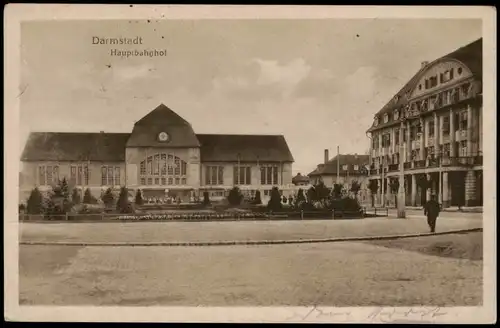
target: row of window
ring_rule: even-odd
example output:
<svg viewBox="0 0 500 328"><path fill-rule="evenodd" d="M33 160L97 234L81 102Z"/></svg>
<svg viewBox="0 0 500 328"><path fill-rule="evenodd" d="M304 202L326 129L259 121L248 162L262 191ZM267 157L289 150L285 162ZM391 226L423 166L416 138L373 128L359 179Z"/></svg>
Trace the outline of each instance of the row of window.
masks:
<svg viewBox="0 0 500 328"><path fill-rule="evenodd" d="M467 111L461 111L454 114L454 131L466 131L469 125L467 115ZM416 124L410 127L410 140L412 141L416 140L418 134L422 133L422 126L420 122L417 122ZM450 136L450 119L449 115L443 116L443 127L442 125L443 136ZM386 132L381 135L382 139L382 148L390 147L391 143L391 138L390 133ZM428 121L428 137L435 137L435 123L433 118ZM372 139L372 149L379 149L379 136L375 135ZM399 145L399 128L395 128L395 145ZM403 142L407 142L407 129L403 127Z"/></svg>
<svg viewBox="0 0 500 328"><path fill-rule="evenodd" d="M187 163L181 160L180 158L170 154L163 153L147 157L148 158L140 163L140 176L153 175L158 175L165 176L163 175L176 176L185 176L187 172Z"/></svg>
<svg viewBox="0 0 500 328"><path fill-rule="evenodd" d="M205 185L224 185L224 166L205 166ZM275 185L279 184L279 166L260 166L260 185ZM251 166L234 166L233 169L233 180L234 184L239 185L251 185L252 177L252 173Z"/></svg>
<svg viewBox="0 0 500 328"><path fill-rule="evenodd" d="M184 176L183 178L177 177L147 177L141 177L140 180L140 184L143 185L161 185L165 186L180 185L187 185L187 180Z"/></svg>
<svg viewBox="0 0 500 328"><path fill-rule="evenodd" d="M418 115L418 113L423 112L456 103L461 99L469 97L474 87L473 83L468 82L451 89L445 90L421 100L412 102L409 108L410 115ZM402 109L396 109L393 113L393 121L398 121L400 117ZM389 115L387 112L383 117L383 123L389 123ZM375 126L379 125L379 118L375 116ZM436 82L426 82L430 85Z"/></svg>
<svg viewBox="0 0 500 328"><path fill-rule="evenodd" d="M79 186L89 185L90 175L90 170L88 164L77 164L70 166L70 174L68 184ZM57 184L59 181L59 165L41 165L38 167L39 177L39 185L44 185L44 186ZM101 171L101 185L106 186L120 185L120 167L116 166L102 166Z"/></svg>
<svg viewBox="0 0 500 328"><path fill-rule="evenodd" d="M410 155L411 161L415 161L424 159L429 158L435 158L438 154L435 153L435 146L430 146L424 149L424 157L420 159L420 148L412 149ZM375 158L372 159L372 165L378 166L383 163L390 164L399 164L399 152L394 154ZM460 141L455 144L457 155L459 157L465 157L468 155L467 148L467 141ZM450 151L451 147L450 142L439 146L439 153L444 157L450 157L451 152Z"/></svg>
<svg viewBox="0 0 500 328"><path fill-rule="evenodd" d="M454 78L454 68L451 68L439 74L439 83L444 83L448 82ZM425 89L435 88L438 84L438 75L435 75L425 80L424 83ZM457 69L458 75L462 75L462 68L460 67ZM422 85L420 83L418 87L420 91L422 89Z"/></svg>

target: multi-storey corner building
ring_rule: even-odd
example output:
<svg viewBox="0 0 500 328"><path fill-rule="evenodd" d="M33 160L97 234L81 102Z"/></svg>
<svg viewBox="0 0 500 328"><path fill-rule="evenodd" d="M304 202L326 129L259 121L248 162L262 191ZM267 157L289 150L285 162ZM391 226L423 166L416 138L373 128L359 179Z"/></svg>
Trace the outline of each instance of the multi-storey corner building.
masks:
<svg viewBox="0 0 500 328"><path fill-rule="evenodd" d="M20 201L26 201L32 188L36 186L43 190L49 189L65 176L72 187L90 190L93 195L98 196L109 187L117 189L121 186L127 186L130 191L141 189L145 197L162 197L166 195L180 198L186 201L208 190L212 198L223 198L233 186L239 186L246 197L252 197L257 189L261 192L263 202L268 197L273 186L277 186L287 194L286 188L292 184L292 164L294 160L285 139L282 135L242 135L196 134L189 123L163 104L135 123L131 133L73 133L39 132L30 134L22 155L22 168L20 176Z"/></svg>
<svg viewBox="0 0 500 328"><path fill-rule="evenodd" d="M483 197L482 152L482 38L431 62L423 62L421 68L392 99L375 115L373 125L368 131L371 135L370 168L370 179L377 180L380 194L387 196L391 191L390 180L399 178L399 163L403 160L404 174L404 182L407 206L418 206L424 204L432 192L438 195L439 201L444 208L452 206L482 206ZM399 139L401 128L403 139ZM401 142L403 151L400 153Z"/></svg>

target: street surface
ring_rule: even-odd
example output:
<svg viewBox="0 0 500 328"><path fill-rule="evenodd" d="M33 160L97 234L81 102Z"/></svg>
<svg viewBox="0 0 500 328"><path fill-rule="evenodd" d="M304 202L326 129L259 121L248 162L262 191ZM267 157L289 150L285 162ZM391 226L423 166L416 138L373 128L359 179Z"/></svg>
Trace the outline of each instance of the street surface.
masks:
<svg viewBox="0 0 500 328"><path fill-rule="evenodd" d="M482 300L482 271L483 261L425 255L420 252L404 250L409 247L378 246L368 243L339 242L335 243L251 246L186 247L140 247L20 246L20 303L28 305L106 305L129 306L280 306L465 306L480 305ZM468 235L445 235L441 236L420 237L420 244L425 243L431 247L443 237L458 236L469 239ZM480 235L475 241L482 242ZM413 237L404 241L411 242Z"/></svg>

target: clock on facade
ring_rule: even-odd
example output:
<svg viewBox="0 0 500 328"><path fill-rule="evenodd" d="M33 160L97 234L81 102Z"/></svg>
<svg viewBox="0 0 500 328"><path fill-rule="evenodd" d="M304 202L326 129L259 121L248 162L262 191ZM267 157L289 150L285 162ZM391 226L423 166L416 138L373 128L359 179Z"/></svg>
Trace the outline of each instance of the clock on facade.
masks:
<svg viewBox="0 0 500 328"><path fill-rule="evenodd" d="M158 140L162 142L165 142L169 140L169 135L165 132L160 132L158 135Z"/></svg>

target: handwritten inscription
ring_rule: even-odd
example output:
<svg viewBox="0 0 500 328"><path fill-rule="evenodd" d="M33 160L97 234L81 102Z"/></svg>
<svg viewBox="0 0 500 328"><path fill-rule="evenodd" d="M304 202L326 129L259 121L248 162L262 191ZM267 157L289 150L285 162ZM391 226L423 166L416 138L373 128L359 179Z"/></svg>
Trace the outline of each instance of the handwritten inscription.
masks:
<svg viewBox="0 0 500 328"><path fill-rule="evenodd" d="M405 320L418 321L431 320L436 318L447 314L448 313L439 307L423 308L411 308L407 309L391 308L381 307L374 310L367 318L373 321L390 322L401 320Z"/></svg>
<svg viewBox="0 0 500 328"><path fill-rule="evenodd" d="M358 312L353 314L350 310L336 309L332 310L328 309L322 309L315 306L312 308L307 310L303 313L299 313L295 312L291 317L287 318L287 321L305 321L317 319L320 320L326 320L334 322L363 322L367 320L373 322L382 322L386 323L391 322L416 322L433 322L436 318L448 314L445 310L439 307L423 308L409 308L407 309L387 307L379 307L370 312L366 318Z"/></svg>

